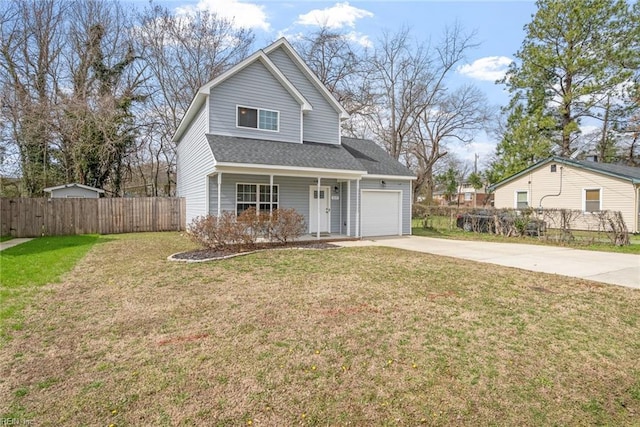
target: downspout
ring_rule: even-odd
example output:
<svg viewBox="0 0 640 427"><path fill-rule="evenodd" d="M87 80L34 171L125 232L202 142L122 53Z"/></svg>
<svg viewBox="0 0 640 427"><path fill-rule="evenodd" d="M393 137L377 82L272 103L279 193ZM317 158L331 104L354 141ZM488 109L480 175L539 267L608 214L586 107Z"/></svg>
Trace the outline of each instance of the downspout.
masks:
<svg viewBox="0 0 640 427"><path fill-rule="evenodd" d="M549 194L545 195L540 199L539 204L539 209L541 210L543 209L542 202L546 197L556 197L560 196L562 192L563 172L563 166L560 166L560 183L559 190L557 194Z"/></svg>

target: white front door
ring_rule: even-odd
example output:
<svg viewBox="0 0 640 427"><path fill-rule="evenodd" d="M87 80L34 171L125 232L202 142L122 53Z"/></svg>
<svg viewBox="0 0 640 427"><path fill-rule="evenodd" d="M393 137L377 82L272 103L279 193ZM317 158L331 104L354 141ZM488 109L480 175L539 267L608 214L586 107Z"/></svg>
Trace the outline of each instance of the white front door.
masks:
<svg viewBox="0 0 640 427"><path fill-rule="evenodd" d="M310 186L309 207L310 205L309 214L309 232L314 233L318 231L323 232L329 232L330 220L330 214L331 210L330 206L331 188L329 187L321 186L318 193L318 186ZM319 220L319 228L318 225L318 218Z"/></svg>

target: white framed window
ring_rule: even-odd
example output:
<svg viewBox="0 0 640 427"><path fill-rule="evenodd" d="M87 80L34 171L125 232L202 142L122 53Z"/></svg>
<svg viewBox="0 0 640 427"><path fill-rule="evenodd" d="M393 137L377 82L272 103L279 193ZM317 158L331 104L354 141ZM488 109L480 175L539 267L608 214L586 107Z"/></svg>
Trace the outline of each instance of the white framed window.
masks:
<svg viewBox="0 0 640 427"><path fill-rule="evenodd" d="M269 212L278 209L279 202L278 198L279 192L278 184L272 187L273 195L272 199L268 184L254 184L238 183L236 186L236 214L239 215L246 210L252 207L258 211Z"/></svg>
<svg viewBox="0 0 640 427"><path fill-rule="evenodd" d="M473 197L472 196L473 193L469 192L465 192L464 195L464 201L472 201Z"/></svg>
<svg viewBox="0 0 640 427"><path fill-rule="evenodd" d="M592 188L588 189L583 189L583 210L586 212L599 212L602 208L602 189L598 188Z"/></svg>
<svg viewBox="0 0 640 427"><path fill-rule="evenodd" d="M237 127L251 128L256 129L277 132L279 131L279 112L274 110L259 109L243 106L237 106L236 117L237 115Z"/></svg>
<svg viewBox="0 0 640 427"><path fill-rule="evenodd" d="M517 209L525 209L529 207L528 195L528 191L516 191L515 194L515 200L514 207Z"/></svg>

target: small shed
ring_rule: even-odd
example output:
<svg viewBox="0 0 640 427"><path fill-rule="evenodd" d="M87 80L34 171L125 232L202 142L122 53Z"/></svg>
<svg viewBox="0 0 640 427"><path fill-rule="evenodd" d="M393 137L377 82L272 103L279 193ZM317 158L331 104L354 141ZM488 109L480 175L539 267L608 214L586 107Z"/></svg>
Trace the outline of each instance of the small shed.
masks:
<svg viewBox="0 0 640 427"><path fill-rule="evenodd" d="M77 183L71 183L58 186L46 188L44 190L45 192L50 193L50 198L99 198L104 192L104 190L92 187Z"/></svg>

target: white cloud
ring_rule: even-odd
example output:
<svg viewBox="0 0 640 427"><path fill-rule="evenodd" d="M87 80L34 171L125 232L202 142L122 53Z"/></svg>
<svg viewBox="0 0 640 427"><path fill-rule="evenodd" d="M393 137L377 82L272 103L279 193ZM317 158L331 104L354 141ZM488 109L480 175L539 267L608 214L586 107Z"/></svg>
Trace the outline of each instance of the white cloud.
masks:
<svg viewBox="0 0 640 427"><path fill-rule="evenodd" d="M343 35L350 43L358 44L363 47L367 48L371 48L373 45L373 43L367 35L354 31L352 31ZM286 29L278 31L277 38L284 37L290 42L294 42L302 40L309 35L303 32L298 32L294 33L288 31L291 29Z"/></svg>
<svg viewBox="0 0 640 427"><path fill-rule="evenodd" d="M299 15L296 24L311 26L327 27L333 29L339 29L347 26L353 28L357 19L375 16L372 12L351 6L347 1L343 3L336 3L334 6L323 9L315 9L305 14Z"/></svg>
<svg viewBox="0 0 640 427"><path fill-rule="evenodd" d="M478 156L478 168L479 170L483 169L483 165L488 164L490 159L495 154L496 142L490 140L488 136L484 133L480 133L478 136L478 140L465 145L457 144L448 145L446 149L468 165L473 166L476 153Z"/></svg>
<svg viewBox="0 0 640 427"><path fill-rule="evenodd" d="M218 16L232 21L235 27L250 29L261 29L265 31L269 31L270 27L265 10L265 6L259 5L238 0L201 0L194 6L186 6L176 8L176 15L190 15L198 11L207 11L218 14Z"/></svg>
<svg viewBox="0 0 640 427"><path fill-rule="evenodd" d="M360 45L363 47L369 48L373 47L373 43L372 42L367 35L353 31L347 34L346 35L347 39L352 42Z"/></svg>
<svg viewBox="0 0 640 427"><path fill-rule="evenodd" d="M511 58L500 56L490 56L488 57L480 58L474 61L470 64L465 64L458 67L457 71L461 74L475 79L487 81L495 81L503 78L509 66L513 61Z"/></svg>

